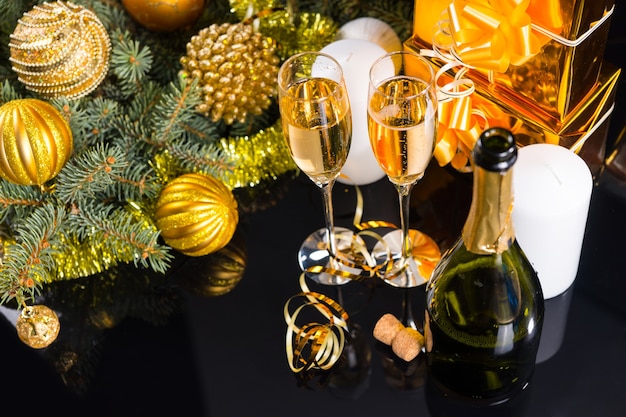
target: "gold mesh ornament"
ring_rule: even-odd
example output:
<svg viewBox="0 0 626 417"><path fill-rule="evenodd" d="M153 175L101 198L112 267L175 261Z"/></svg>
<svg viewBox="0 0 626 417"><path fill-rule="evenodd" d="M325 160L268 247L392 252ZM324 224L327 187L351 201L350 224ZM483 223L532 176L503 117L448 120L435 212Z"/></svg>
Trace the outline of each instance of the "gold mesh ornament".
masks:
<svg viewBox="0 0 626 417"><path fill-rule="evenodd" d="M18 336L22 342L31 347L37 349L45 348L55 341L60 330L60 323L58 317L54 311L48 307L43 305L26 306L18 318L16 324L16 328Z"/></svg>
<svg viewBox="0 0 626 417"><path fill-rule="evenodd" d="M162 190L156 202L155 215L155 221L165 242L173 248L188 256L202 256L216 251L227 245L233 236L238 223L237 203L230 189L222 182L214 177L202 174L188 173L180 176L169 182Z"/></svg>
<svg viewBox="0 0 626 417"><path fill-rule="evenodd" d="M0 107L0 176L8 181L22 185L41 185L58 174L70 157L73 147L73 140L71 131L67 122L59 111L49 103L36 99L18 99L6 103Z"/></svg>
<svg viewBox="0 0 626 417"><path fill-rule="evenodd" d="M46 98L53 98L64 96L71 100L85 96L91 92L102 82L108 71L111 45L107 31L93 12L81 6L68 2L57 1L37 5L23 15L10 37L10 59L13 69L27 89L37 93Z"/></svg>
<svg viewBox="0 0 626 417"><path fill-rule="evenodd" d="M187 43L187 54L179 59L182 66L181 75L190 79L198 78L204 101L196 107L197 111L215 121L222 120L229 125L236 121L244 123L248 114L259 115L271 105L271 99L275 94L279 60L272 40L254 31L251 25L242 23L234 24L225 23L220 25L215 24L203 29Z"/></svg>

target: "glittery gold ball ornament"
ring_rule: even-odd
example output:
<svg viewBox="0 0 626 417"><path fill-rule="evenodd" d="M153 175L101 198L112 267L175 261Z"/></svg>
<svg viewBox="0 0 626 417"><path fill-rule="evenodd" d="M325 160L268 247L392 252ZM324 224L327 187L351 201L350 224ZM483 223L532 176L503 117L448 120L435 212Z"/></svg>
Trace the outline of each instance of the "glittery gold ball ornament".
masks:
<svg viewBox="0 0 626 417"><path fill-rule="evenodd" d="M95 13L81 6L68 2L57 1L37 5L23 15L10 37L10 60L19 80L31 91L35 92L46 98L53 98L63 96L69 99L76 99L87 95L97 88L106 76L109 66L111 43L107 32Z"/></svg>
<svg viewBox="0 0 626 417"><path fill-rule="evenodd" d="M155 217L156 225L161 231L161 235L167 244L182 253L189 256L202 256L216 251L228 244L235 232L239 218L236 200L230 189L222 182L214 177L202 174L188 173L180 176L169 182L161 191L156 203Z"/></svg>
<svg viewBox="0 0 626 417"><path fill-rule="evenodd" d="M37 349L45 348L55 341L60 330L60 323L58 317L54 311L48 307L43 305L26 306L18 318L16 324L16 328L18 336L22 342L31 347Z"/></svg>
<svg viewBox="0 0 626 417"><path fill-rule="evenodd" d="M123 5L134 20L144 27L156 32L168 32L183 28L195 22L201 15L205 4L205 0L122 0Z"/></svg>
<svg viewBox="0 0 626 417"><path fill-rule="evenodd" d="M40 99L15 99L0 106L0 176L8 181L22 185L40 185L56 176L67 162L72 152L73 146L73 139L69 125L60 112L50 104Z"/></svg>
<svg viewBox="0 0 626 417"><path fill-rule="evenodd" d="M199 87L202 91L203 102L197 106L196 110L215 121L222 120L228 125L237 121L244 123L248 114L259 115L271 105L271 97L275 95L276 81L279 61L273 40L253 30L251 25L243 23L233 24L226 23L221 25L215 24L201 30L197 35L193 36L187 46L187 54L180 59L183 68L180 73L189 79L199 79Z"/></svg>

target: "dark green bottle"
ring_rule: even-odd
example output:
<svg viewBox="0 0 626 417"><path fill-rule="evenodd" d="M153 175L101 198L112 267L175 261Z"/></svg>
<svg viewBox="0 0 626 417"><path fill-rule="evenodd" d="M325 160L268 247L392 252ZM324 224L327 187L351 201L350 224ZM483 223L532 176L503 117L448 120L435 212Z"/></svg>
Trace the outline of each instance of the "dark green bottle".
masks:
<svg viewBox="0 0 626 417"><path fill-rule="evenodd" d="M544 300L537 274L516 241L511 217L514 197L512 187L513 166L517 158L517 149L513 135L507 129L491 128L481 134L473 150L473 195L470 210L460 238L442 257L426 287L426 309L425 328L428 377L431 383L445 395L455 398L468 399L481 404L493 404L505 401L528 385L533 373L544 318Z"/></svg>

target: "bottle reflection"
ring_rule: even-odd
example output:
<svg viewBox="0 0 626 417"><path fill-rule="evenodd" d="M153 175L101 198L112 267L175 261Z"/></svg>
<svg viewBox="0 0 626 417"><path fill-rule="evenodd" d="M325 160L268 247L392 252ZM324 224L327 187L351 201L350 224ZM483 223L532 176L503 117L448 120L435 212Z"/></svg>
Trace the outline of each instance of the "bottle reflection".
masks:
<svg viewBox="0 0 626 417"><path fill-rule="evenodd" d="M426 377L425 388L426 404L431 417L523 417L527 416L527 412L530 399L532 383L506 400L493 405L481 405L471 401L451 397L442 393L434 384L430 378Z"/></svg>

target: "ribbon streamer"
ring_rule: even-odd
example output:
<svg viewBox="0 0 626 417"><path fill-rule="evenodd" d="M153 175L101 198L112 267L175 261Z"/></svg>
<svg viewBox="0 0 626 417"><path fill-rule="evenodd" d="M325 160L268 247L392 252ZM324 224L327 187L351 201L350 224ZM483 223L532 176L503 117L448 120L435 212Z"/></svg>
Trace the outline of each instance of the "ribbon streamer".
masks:
<svg viewBox="0 0 626 417"><path fill-rule="evenodd" d="M300 277L301 292L289 298L284 307L284 317L287 324L286 341L286 352L290 368L295 374L313 369L328 370L335 364L340 357L345 345L346 334L349 332L347 322L349 317L346 311L333 299L323 294L310 291L305 281L305 272ZM305 312L308 306L318 311L326 321L325 323L309 322L301 326L297 325L299 316ZM300 298L304 298L305 302L296 307L294 311L290 312L291 303Z"/></svg>

